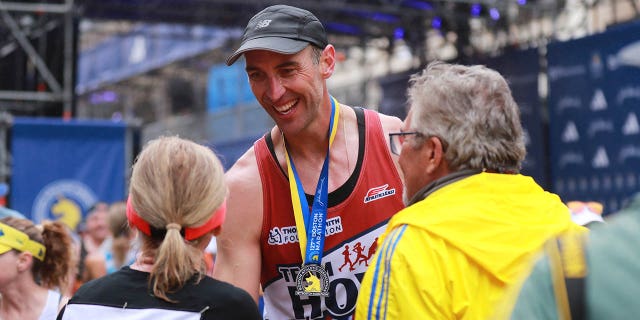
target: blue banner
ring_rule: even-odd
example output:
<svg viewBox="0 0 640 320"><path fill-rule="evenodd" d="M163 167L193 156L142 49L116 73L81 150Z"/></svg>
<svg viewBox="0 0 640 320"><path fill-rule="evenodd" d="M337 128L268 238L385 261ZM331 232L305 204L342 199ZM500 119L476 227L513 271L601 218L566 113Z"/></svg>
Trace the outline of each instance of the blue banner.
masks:
<svg viewBox="0 0 640 320"><path fill-rule="evenodd" d="M103 201L109 203L123 200L125 195L126 162L125 142L126 124L105 121L64 121L55 119L33 118L15 118L11 132L12 168L10 206L36 222L46 219L63 221L72 228L76 227L88 209L98 201Z"/></svg>
<svg viewBox="0 0 640 320"><path fill-rule="evenodd" d="M640 190L640 127L637 120L640 115L640 41L637 35L640 34L640 23L633 23L609 30L604 33L566 42L549 44L548 49L548 63L551 175L555 191L566 201L575 200L590 200L603 202L605 214L618 211L632 194Z"/></svg>
<svg viewBox="0 0 640 320"><path fill-rule="evenodd" d="M164 66L177 61L188 59L224 46L227 41L240 37L241 29L237 28L221 28L199 25L190 25L168 24L158 23L160 24L140 24L130 32L110 37L91 48L83 50L78 57L78 65L76 93L81 94L100 88L107 84L114 83Z"/></svg>

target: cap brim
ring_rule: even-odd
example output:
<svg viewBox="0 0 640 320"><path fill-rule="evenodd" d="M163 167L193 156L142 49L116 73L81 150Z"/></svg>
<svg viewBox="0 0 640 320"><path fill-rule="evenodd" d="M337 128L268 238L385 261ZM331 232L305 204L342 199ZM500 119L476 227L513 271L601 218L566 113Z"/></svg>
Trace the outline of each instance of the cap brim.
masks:
<svg viewBox="0 0 640 320"><path fill-rule="evenodd" d="M600 215L593 213L589 212L585 212L577 215L572 215L572 220L577 224L583 226L592 222L604 222L604 219Z"/></svg>
<svg viewBox="0 0 640 320"><path fill-rule="evenodd" d="M253 50L266 50L284 54L294 54L299 52L309 45L309 42L279 37L263 37L249 40L243 43L232 55L227 58L226 63L229 67L245 52Z"/></svg>

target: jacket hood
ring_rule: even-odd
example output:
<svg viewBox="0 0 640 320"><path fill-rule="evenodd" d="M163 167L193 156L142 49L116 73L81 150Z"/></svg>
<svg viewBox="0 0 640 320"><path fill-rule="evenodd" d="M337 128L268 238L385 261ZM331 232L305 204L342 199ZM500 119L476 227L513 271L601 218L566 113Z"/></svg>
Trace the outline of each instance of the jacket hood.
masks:
<svg viewBox="0 0 640 320"><path fill-rule="evenodd" d="M446 185L430 194L423 200L412 205L412 210L401 211L393 217L387 230L391 230L395 226L405 224L420 228L442 239L452 246L463 252L478 265L501 281L508 282L521 273L526 266L523 259L530 259L541 247L546 240L569 229L582 228L571 221L569 210L557 195L545 191L530 177L519 175L485 173L483 172Z"/></svg>

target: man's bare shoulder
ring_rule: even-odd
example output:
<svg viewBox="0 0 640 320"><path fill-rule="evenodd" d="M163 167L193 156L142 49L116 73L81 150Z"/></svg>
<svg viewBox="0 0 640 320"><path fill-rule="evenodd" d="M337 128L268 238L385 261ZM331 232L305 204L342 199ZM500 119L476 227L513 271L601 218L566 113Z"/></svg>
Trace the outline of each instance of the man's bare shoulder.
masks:
<svg viewBox="0 0 640 320"><path fill-rule="evenodd" d="M381 113L378 112L379 117L382 125L383 127L386 132L392 132L399 131L402 125L402 120L397 117L388 115Z"/></svg>
<svg viewBox="0 0 640 320"><path fill-rule="evenodd" d="M388 133L397 132L401 130L403 124L402 120L395 116L388 115L380 112L375 111L378 115L385 137L386 137Z"/></svg>
<svg viewBox="0 0 640 320"><path fill-rule="evenodd" d="M397 117L388 115L382 113L378 113L382 127L386 144L389 149L389 139L387 139L389 133L400 132L403 124L402 120ZM401 172L398 162L398 156L389 152L396 168L397 172Z"/></svg>
<svg viewBox="0 0 640 320"><path fill-rule="evenodd" d="M390 130L391 131L397 131L402 125L402 121L400 118L382 113L373 109L368 109L372 111L373 111L378 115L382 125L385 130L386 131ZM351 117L355 120L355 112L351 112L354 114ZM353 110L354 107L348 107L352 110ZM343 105L347 107L349 106Z"/></svg>
<svg viewBox="0 0 640 320"><path fill-rule="evenodd" d="M257 165L255 152L253 146L243 154L225 174L225 179L230 189L240 188L246 191L248 191L260 186L259 172Z"/></svg>
<svg viewBox="0 0 640 320"><path fill-rule="evenodd" d="M253 245L258 243L262 221L262 186L257 166L255 153L253 147L240 157L232 167L225 173L225 178L229 191L227 202L228 215L221 232L218 236L220 242L229 246L228 239L234 239L233 246ZM238 238L248 240L249 243L242 243ZM251 199L256 201L247 201L247 199ZM219 253L221 249L219 244Z"/></svg>

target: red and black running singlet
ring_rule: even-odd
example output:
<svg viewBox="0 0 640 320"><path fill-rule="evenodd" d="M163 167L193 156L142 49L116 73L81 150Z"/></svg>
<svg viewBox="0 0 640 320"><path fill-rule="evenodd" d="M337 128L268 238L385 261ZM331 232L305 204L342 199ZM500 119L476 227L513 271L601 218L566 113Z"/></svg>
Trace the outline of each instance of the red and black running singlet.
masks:
<svg viewBox="0 0 640 320"><path fill-rule="evenodd" d="M262 260L261 279L264 293L265 319L314 319L347 318L353 314L360 282L376 248L377 236L383 232L390 217L403 208L401 180L388 149L380 120L376 112L360 108L354 108L357 116L359 137L359 152L356 168L345 184L329 194L329 204L326 223L326 234L322 264L329 273L330 285L328 297L296 295L296 275L302 263L287 176L276 160L272 141L269 133L255 143L254 147L262 184L263 196L263 223L261 237ZM311 204L313 196L307 195Z"/></svg>

